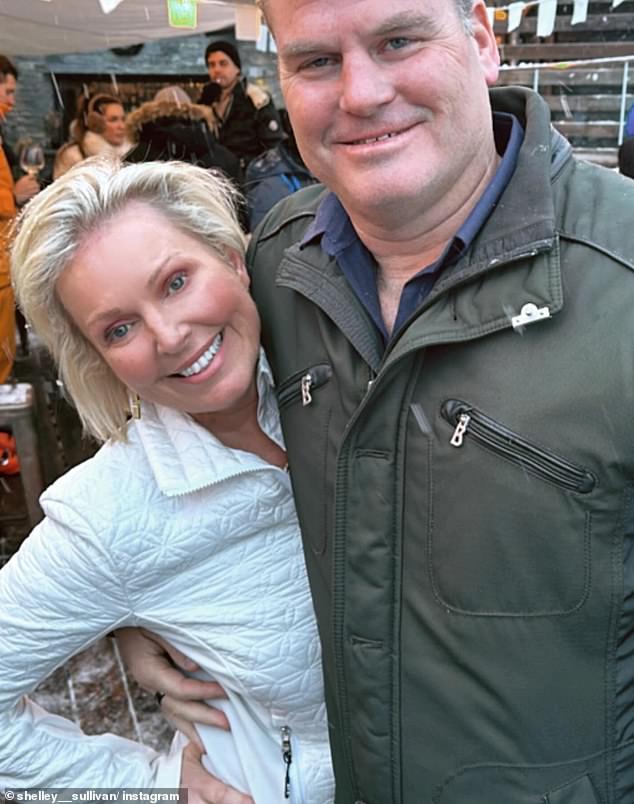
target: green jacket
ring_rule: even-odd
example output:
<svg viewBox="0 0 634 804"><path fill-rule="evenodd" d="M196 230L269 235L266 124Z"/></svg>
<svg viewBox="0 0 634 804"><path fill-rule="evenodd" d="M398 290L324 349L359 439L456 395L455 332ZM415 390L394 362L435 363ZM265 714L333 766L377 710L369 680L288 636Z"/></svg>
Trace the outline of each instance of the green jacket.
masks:
<svg viewBox="0 0 634 804"><path fill-rule="evenodd" d="M634 800L634 261L634 181L572 158L570 146L550 128L547 104L527 89L493 90L493 108L517 115L527 132L512 181L466 255L442 274L431 294L384 353L377 332L334 261L315 243L298 246L324 191L309 187L278 205L255 234L250 248L253 290L264 321L264 344L274 369L312 589L320 628L339 804L631 804Z"/></svg>

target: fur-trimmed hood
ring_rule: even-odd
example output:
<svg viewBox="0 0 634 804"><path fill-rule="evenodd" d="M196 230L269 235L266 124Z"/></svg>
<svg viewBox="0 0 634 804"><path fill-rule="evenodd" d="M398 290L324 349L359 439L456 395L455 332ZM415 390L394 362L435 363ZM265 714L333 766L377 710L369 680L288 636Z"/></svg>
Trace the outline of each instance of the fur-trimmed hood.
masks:
<svg viewBox="0 0 634 804"><path fill-rule="evenodd" d="M126 122L129 139L137 143L141 137L142 129L149 124L155 124L160 121L206 122L213 135L217 134L216 127L212 110L208 107L196 104L187 104L170 101L150 101L142 104L139 108L128 115Z"/></svg>
<svg viewBox="0 0 634 804"><path fill-rule="evenodd" d="M125 161L136 162L178 160L192 163L205 168L219 168L239 183L242 178L239 161L230 151L217 142L213 125L213 113L211 109L201 105L181 103L171 101L151 101L144 104L127 117L128 134L136 145L126 154Z"/></svg>

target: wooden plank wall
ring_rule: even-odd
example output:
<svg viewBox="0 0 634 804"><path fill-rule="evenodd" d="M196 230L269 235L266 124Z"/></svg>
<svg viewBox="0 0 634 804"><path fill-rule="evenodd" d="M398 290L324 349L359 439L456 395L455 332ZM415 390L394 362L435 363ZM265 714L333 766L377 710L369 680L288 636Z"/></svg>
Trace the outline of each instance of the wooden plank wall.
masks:
<svg viewBox="0 0 634 804"><path fill-rule="evenodd" d="M537 80L534 69L510 69L502 72L498 84L536 86L549 104L555 125L584 155L606 164L615 164L619 137L624 69L623 63L577 65L562 69L540 69ZM506 20L500 12L496 15L495 30L500 46L501 57L505 65L518 67L526 63L562 62L634 56L634 0L628 0L612 11L612 0L593 0L589 5L587 21L581 24L571 25L573 7L571 2L559 2L554 34L546 39L536 37L537 7L526 9L520 28L508 35ZM629 75L626 85L626 111L634 101L634 60L629 64Z"/></svg>

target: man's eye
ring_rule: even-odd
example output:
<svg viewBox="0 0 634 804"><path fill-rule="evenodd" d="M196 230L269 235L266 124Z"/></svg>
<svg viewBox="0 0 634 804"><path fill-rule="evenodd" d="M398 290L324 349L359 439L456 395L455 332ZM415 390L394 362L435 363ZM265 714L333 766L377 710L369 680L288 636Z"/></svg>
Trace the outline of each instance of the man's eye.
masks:
<svg viewBox="0 0 634 804"><path fill-rule="evenodd" d="M168 293L172 294L180 291L185 285L186 281L185 274L179 273L170 280L168 286Z"/></svg>
<svg viewBox="0 0 634 804"><path fill-rule="evenodd" d="M106 332L106 341L111 343L120 340L126 336L130 330L130 324L126 323L117 325Z"/></svg>
<svg viewBox="0 0 634 804"><path fill-rule="evenodd" d="M301 70L319 69L332 65L333 61L332 57L326 56L322 56L313 59L310 61L302 65Z"/></svg>
<svg viewBox="0 0 634 804"><path fill-rule="evenodd" d="M399 50L405 47L410 44L411 40L405 37L395 37L386 41L386 50Z"/></svg>

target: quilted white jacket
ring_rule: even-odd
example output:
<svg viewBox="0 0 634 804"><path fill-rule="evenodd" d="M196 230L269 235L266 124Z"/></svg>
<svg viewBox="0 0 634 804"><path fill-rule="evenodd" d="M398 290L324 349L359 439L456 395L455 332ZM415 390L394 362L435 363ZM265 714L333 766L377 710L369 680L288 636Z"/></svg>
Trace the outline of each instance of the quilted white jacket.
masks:
<svg viewBox="0 0 634 804"><path fill-rule="evenodd" d="M176 739L169 756L111 734L86 737L74 724L46 712L23 696L66 660L118 626L144 626L170 641L224 686L229 698L225 705L232 732L200 727L209 769L235 787L251 794L258 804L283 804L286 769L282 754L282 729L291 729L290 789L291 804L326 804L334 798L317 631L309 593L300 536L287 474L252 454L227 448L183 413L144 403L142 419L129 425L129 443L107 443L94 458L70 471L43 494L41 501L46 516L0 573L0 789L60 787L178 787L183 740ZM282 443L270 372L263 356L258 374L260 425L278 444Z"/></svg>

